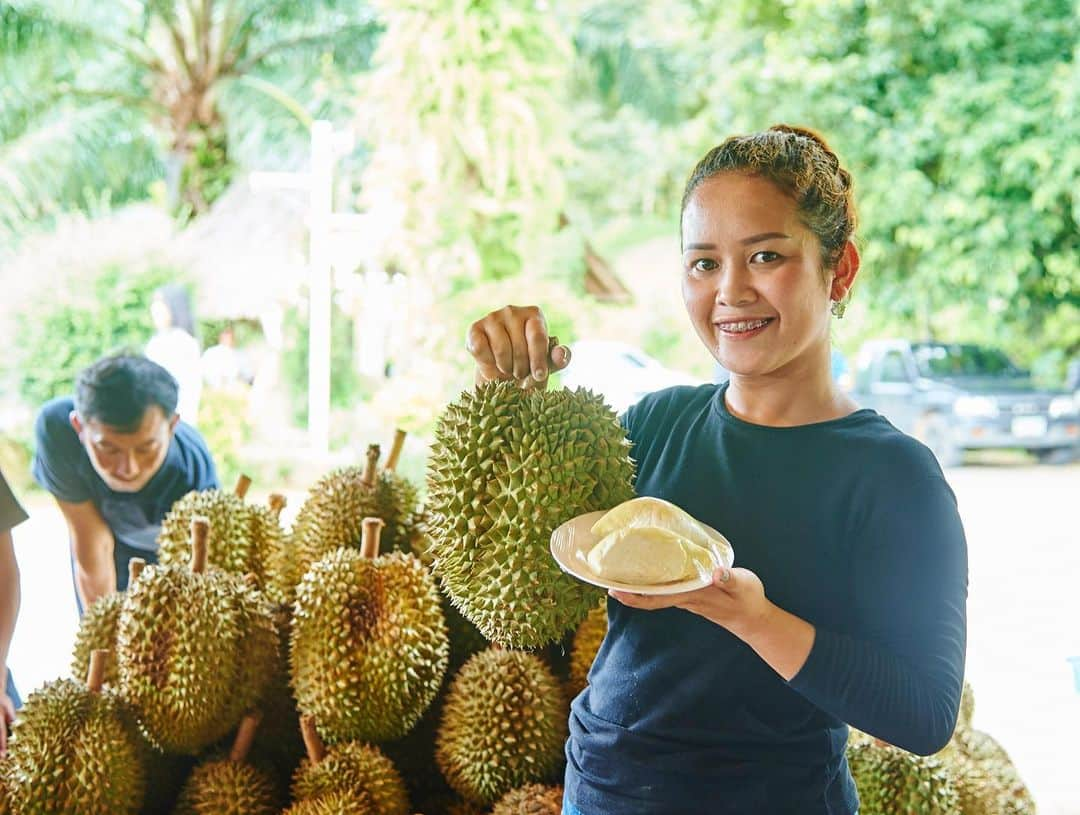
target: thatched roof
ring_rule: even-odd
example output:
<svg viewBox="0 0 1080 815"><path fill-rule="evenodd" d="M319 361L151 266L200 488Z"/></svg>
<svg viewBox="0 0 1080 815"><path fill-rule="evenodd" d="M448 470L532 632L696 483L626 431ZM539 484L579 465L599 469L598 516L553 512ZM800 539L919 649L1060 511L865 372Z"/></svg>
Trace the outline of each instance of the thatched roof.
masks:
<svg viewBox="0 0 1080 815"><path fill-rule="evenodd" d="M308 277L306 259L308 194L301 190L253 189L245 178L233 184L214 204L210 211L177 234L169 250L170 260L194 282L198 295L198 312L205 317L256 318L272 305L294 298Z"/></svg>

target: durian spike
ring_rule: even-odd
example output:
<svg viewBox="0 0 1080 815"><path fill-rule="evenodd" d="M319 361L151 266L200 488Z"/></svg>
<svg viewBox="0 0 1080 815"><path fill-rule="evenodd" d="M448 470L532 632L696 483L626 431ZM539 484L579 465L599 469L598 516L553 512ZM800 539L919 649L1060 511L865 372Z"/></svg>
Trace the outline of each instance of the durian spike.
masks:
<svg viewBox="0 0 1080 815"><path fill-rule="evenodd" d="M400 457L407 434L403 429L396 429L392 446L385 465L386 471L395 471Z"/></svg>
<svg viewBox="0 0 1080 815"><path fill-rule="evenodd" d="M191 522L191 542L192 550L190 568L193 573L203 573L207 569L209 520L204 516L194 516Z"/></svg>
<svg viewBox="0 0 1080 815"><path fill-rule="evenodd" d="M243 576L243 581L247 588L254 590L260 590L260 582L258 577L255 573L249 572Z"/></svg>
<svg viewBox="0 0 1080 815"><path fill-rule="evenodd" d="M279 518L282 511L286 505L287 501L284 495L278 493L274 493L269 496L268 503L270 511L275 517Z"/></svg>
<svg viewBox="0 0 1080 815"><path fill-rule="evenodd" d="M245 497L252 482L251 478L245 474L241 474L238 479L234 489L234 494L241 499L245 498Z"/></svg>
<svg viewBox="0 0 1080 815"><path fill-rule="evenodd" d="M365 468L362 477L362 482L369 487L374 487L376 479L376 474L380 452L380 447L377 443L368 446L366 455L367 459Z"/></svg>
<svg viewBox="0 0 1080 815"><path fill-rule="evenodd" d="M314 717L309 715L302 715L300 718L300 727L307 755L312 764L317 764L322 761L326 754L326 748L316 729Z"/></svg>
<svg viewBox="0 0 1080 815"><path fill-rule="evenodd" d="M146 560L138 557L132 557L128 563L128 587L130 588L139 577L146 565Z"/></svg>
<svg viewBox="0 0 1080 815"><path fill-rule="evenodd" d="M245 761L250 751L257 728L261 720L261 713L254 712L245 716L240 723L234 742L229 755L229 760L236 763Z"/></svg>
<svg viewBox="0 0 1080 815"><path fill-rule="evenodd" d="M362 522L362 534L361 553L364 558L371 559L378 557L380 544L381 530L385 523L382 519L375 517L365 517Z"/></svg>
<svg viewBox="0 0 1080 815"><path fill-rule="evenodd" d="M96 649L91 652L90 661L86 683L88 689L93 693L100 693L103 687L107 664L112 652L107 649Z"/></svg>

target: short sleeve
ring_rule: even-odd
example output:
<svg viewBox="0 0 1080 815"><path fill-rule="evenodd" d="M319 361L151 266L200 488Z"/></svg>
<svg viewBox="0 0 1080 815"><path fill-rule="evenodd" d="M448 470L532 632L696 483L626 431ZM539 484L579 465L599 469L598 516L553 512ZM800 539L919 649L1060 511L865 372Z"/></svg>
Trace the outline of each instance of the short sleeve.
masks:
<svg viewBox="0 0 1080 815"><path fill-rule="evenodd" d="M10 488L2 472L0 472L0 533L6 532L26 520L28 516L15 497Z"/></svg>
<svg viewBox="0 0 1080 815"><path fill-rule="evenodd" d="M69 421L70 403L65 400L54 400L43 408L35 423L35 454L32 470L35 480L46 490L60 500L71 503L81 503L92 499L93 493L87 479L87 468L86 453Z"/></svg>

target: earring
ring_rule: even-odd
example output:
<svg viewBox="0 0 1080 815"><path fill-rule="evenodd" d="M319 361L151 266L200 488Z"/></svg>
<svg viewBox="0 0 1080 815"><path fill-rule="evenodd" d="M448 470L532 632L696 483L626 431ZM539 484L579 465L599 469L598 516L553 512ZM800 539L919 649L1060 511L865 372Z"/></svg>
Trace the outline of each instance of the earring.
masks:
<svg viewBox="0 0 1080 815"><path fill-rule="evenodd" d="M831 312L837 319L842 319L846 309L846 302L842 299L832 301Z"/></svg>

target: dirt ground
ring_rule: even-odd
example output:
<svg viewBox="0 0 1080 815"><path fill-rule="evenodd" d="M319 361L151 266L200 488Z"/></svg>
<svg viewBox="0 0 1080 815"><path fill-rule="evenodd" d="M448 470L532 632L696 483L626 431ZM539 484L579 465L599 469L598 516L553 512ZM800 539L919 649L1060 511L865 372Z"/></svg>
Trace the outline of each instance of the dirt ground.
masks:
<svg viewBox="0 0 1080 815"><path fill-rule="evenodd" d="M1036 797L1041 815L1080 815L1080 782L1077 777L1077 758L1080 754L1080 690L1075 687L1067 657L1080 655L1080 466L1039 467L1007 462L978 464L948 471L948 477L957 495L969 543L970 574L968 676L976 692L975 726L997 738L1009 752ZM50 498L38 495L25 502L32 519L15 531L16 548L23 579L23 606L9 660L23 694L43 681L66 674L76 626L64 525ZM289 495L292 513L304 496Z"/></svg>

